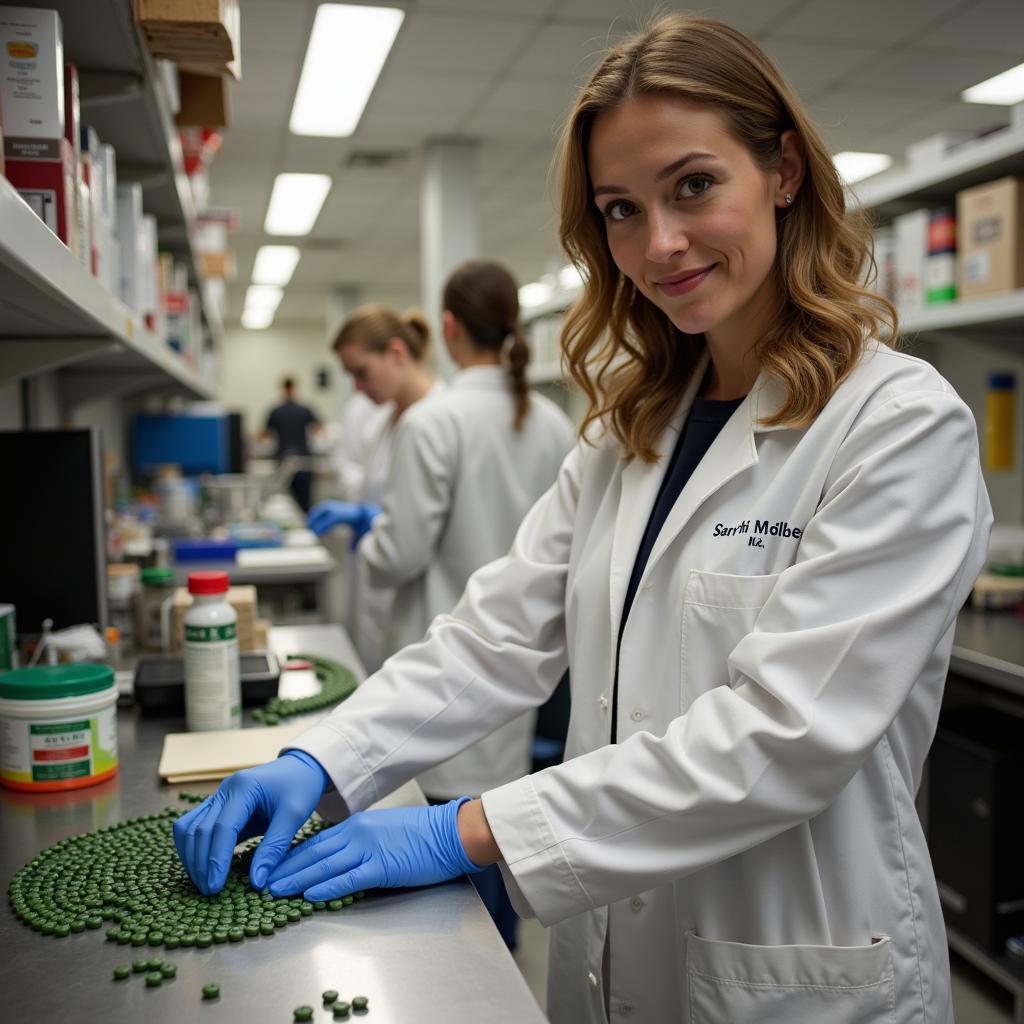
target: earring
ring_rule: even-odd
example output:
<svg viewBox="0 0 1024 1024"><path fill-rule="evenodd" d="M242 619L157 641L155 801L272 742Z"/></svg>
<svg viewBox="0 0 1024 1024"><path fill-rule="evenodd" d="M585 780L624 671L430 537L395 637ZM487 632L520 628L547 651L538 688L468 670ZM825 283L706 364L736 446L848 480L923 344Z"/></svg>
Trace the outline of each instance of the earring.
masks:
<svg viewBox="0 0 1024 1024"><path fill-rule="evenodd" d="M786 193L784 197L785 201L787 205L791 205L795 199L791 193Z"/></svg>

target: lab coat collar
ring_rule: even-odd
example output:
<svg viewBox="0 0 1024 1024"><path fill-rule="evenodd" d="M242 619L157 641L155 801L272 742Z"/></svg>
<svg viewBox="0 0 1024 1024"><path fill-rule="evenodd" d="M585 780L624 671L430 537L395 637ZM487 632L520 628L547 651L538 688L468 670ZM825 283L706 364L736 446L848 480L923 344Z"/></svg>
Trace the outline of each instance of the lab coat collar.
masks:
<svg viewBox="0 0 1024 1024"><path fill-rule="evenodd" d="M757 463L756 434L785 428L764 425L760 421L775 414L787 397L782 382L762 371L747 397L729 419L687 482L659 533L640 582L641 587L660 558L700 506L718 490L740 473ZM612 546L610 589L612 636L617 635L626 591L641 540L667 469L671 455L704 377L709 361L706 350L688 384L676 413L657 444L658 460L651 465L634 458L623 470L621 491Z"/></svg>
<svg viewBox="0 0 1024 1024"><path fill-rule="evenodd" d="M499 386L503 389L509 388L509 375L505 366L498 364L487 364L467 367L459 370L450 378L449 385L452 389L477 388L485 388L489 389Z"/></svg>

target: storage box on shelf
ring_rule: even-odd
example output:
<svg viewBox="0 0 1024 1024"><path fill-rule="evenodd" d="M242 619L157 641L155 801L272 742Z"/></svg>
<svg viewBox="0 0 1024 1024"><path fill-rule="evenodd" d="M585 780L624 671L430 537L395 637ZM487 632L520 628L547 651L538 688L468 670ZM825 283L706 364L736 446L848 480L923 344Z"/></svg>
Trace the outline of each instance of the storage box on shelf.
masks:
<svg viewBox="0 0 1024 1024"><path fill-rule="evenodd" d="M964 221L972 216L957 197L982 185L983 194L996 179L1024 177L1024 126L1011 126L971 142L947 138L927 162L910 163L856 184L851 190L851 200L869 209L880 227L893 230L894 278L893 299L899 309L903 333L963 332L1003 343L1018 337L1024 323L1024 278L1005 274L982 295L964 270L971 266L977 231ZM949 286L933 289L935 302L928 303L928 223L936 210L957 205L956 301L949 301ZM1016 214L1004 205L1005 216L996 223L990 219L982 233L1000 238L983 238L981 244L1019 253L1024 226ZM1010 255L995 258L999 266L1016 265ZM883 239L880 249L884 255L888 243ZM1012 197L1004 196L1012 207Z"/></svg>
<svg viewBox="0 0 1024 1024"><path fill-rule="evenodd" d="M228 73L237 79L241 77L240 30L240 8L238 0L136 0L136 16L153 55L173 61L185 69L220 75Z"/></svg>

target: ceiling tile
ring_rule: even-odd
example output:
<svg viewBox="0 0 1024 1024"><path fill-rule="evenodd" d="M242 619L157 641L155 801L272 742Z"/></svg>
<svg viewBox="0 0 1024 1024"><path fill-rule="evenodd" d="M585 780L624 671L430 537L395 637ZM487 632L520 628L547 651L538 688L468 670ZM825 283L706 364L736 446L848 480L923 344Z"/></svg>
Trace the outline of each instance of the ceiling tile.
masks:
<svg viewBox="0 0 1024 1024"><path fill-rule="evenodd" d="M548 26L528 44L511 68L510 73L521 79L549 78L562 83L573 83L578 86L584 83L610 45L627 33L628 29L621 26L611 28L607 22L588 21L584 23L555 23Z"/></svg>
<svg viewBox="0 0 1024 1024"><path fill-rule="evenodd" d="M853 46L811 43L776 37L769 37L761 41L761 46L777 65L782 73L802 98L807 99L881 53L882 46Z"/></svg>
<svg viewBox="0 0 1024 1024"><path fill-rule="evenodd" d="M1024 36L1024 4L1019 0L981 0L963 11L955 14L939 26L919 36L914 45L921 48L943 48L955 52L978 50L1004 54L1017 59L1008 63L1008 67L1020 61Z"/></svg>
<svg viewBox="0 0 1024 1024"><path fill-rule="evenodd" d="M890 0L858 0L854 3L846 0L811 0L805 4L792 5L791 13L780 16L776 29L782 35L826 42L841 40L845 44L858 43L877 44L880 33L890 42L912 39L940 23L963 4L963 0L901 0L895 3Z"/></svg>
<svg viewBox="0 0 1024 1024"><path fill-rule="evenodd" d="M280 55L305 49L317 4L308 0L290 0L286 4L276 0L244 0L241 23L241 37L243 57L243 75L249 75L248 61L258 52L276 53Z"/></svg>
<svg viewBox="0 0 1024 1024"><path fill-rule="evenodd" d="M660 2L660 0L563 0L556 12L556 18L583 18L600 20L606 23L617 22L624 33L641 27L653 16L674 10L692 11L720 19L748 34L755 34L778 19L793 4L792 0L710 0L697 4Z"/></svg>
<svg viewBox="0 0 1024 1024"><path fill-rule="evenodd" d="M420 71L436 74L478 72L490 77L496 74L510 58L536 30L537 21L472 17L463 12L457 16L416 12L406 18L388 61L388 67L401 72Z"/></svg>
<svg viewBox="0 0 1024 1024"><path fill-rule="evenodd" d="M975 54L940 55L908 48L886 56L877 62L866 65L858 76L861 81L870 82L872 91L883 92L896 96L920 96L957 98L962 90L1006 69L1006 59L1003 55Z"/></svg>

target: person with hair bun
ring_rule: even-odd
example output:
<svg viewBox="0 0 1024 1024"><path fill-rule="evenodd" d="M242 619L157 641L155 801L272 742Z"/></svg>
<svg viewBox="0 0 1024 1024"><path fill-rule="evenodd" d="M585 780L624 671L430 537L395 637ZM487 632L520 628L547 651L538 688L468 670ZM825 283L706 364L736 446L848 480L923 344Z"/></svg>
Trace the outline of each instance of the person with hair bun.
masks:
<svg viewBox="0 0 1024 1024"><path fill-rule="evenodd" d="M895 310L864 283L872 262L869 226L848 200L826 145L777 68L752 40L718 20L676 12L609 50L573 104L561 141L561 239L585 284L562 332L567 365L591 403L583 434L552 487L527 515L508 554L473 574L459 603L276 761L227 780L208 806L175 823L179 849L204 848L215 825L214 859L224 865L255 805L272 823L252 862L253 881L277 895L329 900L362 887L428 884L499 862L517 909L551 927L547 1014L554 1024L951 1024L953 1016L943 914L915 799L939 713L957 617L983 564L992 520L971 412L933 367L895 348ZM377 797L547 698L569 665L573 699L565 762L497 788L436 807L364 811ZM294 828L319 802L346 819L288 853ZM285 813L272 800L297 773Z"/></svg>
<svg viewBox="0 0 1024 1024"><path fill-rule="evenodd" d="M351 312L338 331L331 346L352 380L356 395L364 395L380 409L378 415L345 417L348 427L358 426L357 435L340 439L345 450L344 471L339 474L343 500L328 499L320 502L309 511L309 525L318 536L341 524L351 529L353 547L369 528L378 513L391 463L393 441L400 420L409 408L441 387L424 365L432 341L430 326L420 311L412 310L400 315L379 304L366 304ZM385 659L384 634L392 603L392 589L372 587L363 564L353 558L349 575L348 628L366 672L376 671Z"/></svg>
<svg viewBox="0 0 1024 1024"><path fill-rule="evenodd" d="M357 541L358 574L379 592L394 594L384 633L384 658L422 639L435 616L452 611L473 572L506 552L524 515L553 482L574 441L572 423L552 401L531 393L525 376L530 352L520 327L517 283L506 268L493 261L473 260L455 268L445 283L442 295L443 337L458 370L441 396L407 411L396 431L380 515ZM466 793L478 794L525 775L530 769L534 714L525 712L461 753L418 777L424 792L433 801L446 801ZM497 867L473 879L507 944L514 946L516 921Z"/></svg>

